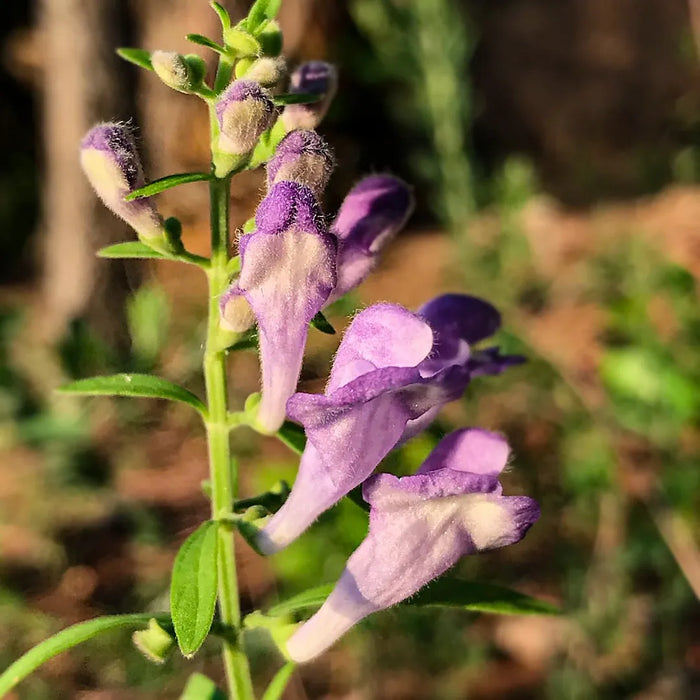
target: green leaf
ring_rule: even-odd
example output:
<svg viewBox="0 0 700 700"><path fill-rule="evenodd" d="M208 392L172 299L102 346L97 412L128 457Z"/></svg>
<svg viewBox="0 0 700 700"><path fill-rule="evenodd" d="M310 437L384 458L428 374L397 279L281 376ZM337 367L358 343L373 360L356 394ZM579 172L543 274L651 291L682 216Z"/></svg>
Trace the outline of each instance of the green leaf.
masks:
<svg viewBox="0 0 700 700"><path fill-rule="evenodd" d="M310 322L311 326L312 326L323 333L330 335L335 335L336 333L334 328L326 318L323 313L319 311Z"/></svg>
<svg viewBox="0 0 700 700"><path fill-rule="evenodd" d="M255 56L260 52L261 48L259 42L249 32L233 27L224 32L224 39L226 46L231 48L240 56Z"/></svg>
<svg viewBox="0 0 700 700"><path fill-rule="evenodd" d="M211 2L210 5L217 14L220 20L222 27L224 31L230 27L231 23L230 16L227 10L221 5L217 2Z"/></svg>
<svg viewBox="0 0 700 700"><path fill-rule="evenodd" d="M150 52L139 48L118 48L116 52L121 58L133 64L148 70L153 70Z"/></svg>
<svg viewBox="0 0 700 700"><path fill-rule="evenodd" d="M144 374L117 374L81 379L59 388L59 392L66 393L95 396L99 395L133 397L159 398L182 402L191 406L205 416L207 408L198 397L188 390L167 380L155 376Z"/></svg>
<svg viewBox="0 0 700 700"><path fill-rule="evenodd" d="M211 49L218 53L222 54L226 54L226 49L212 40L200 34L187 34L186 39L192 43L199 45L204 46Z"/></svg>
<svg viewBox="0 0 700 700"><path fill-rule="evenodd" d="M252 34L263 26L266 21L275 18L281 6L281 0L256 0L249 12L246 21L246 27Z"/></svg>
<svg viewBox="0 0 700 700"><path fill-rule="evenodd" d="M273 101L275 105L281 106L293 104L311 104L320 101L323 97L323 95L318 93L283 93L273 97Z"/></svg>
<svg viewBox="0 0 700 700"><path fill-rule="evenodd" d="M152 196L182 184L194 182L211 180L211 175L207 173L182 173L166 176L154 181L145 186L133 191L125 197L125 201L133 201L133 200Z"/></svg>
<svg viewBox="0 0 700 700"><path fill-rule="evenodd" d="M552 615L562 614L560 610L554 605L506 588L490 584L467 581L448 576L435 581L405 602L406 605L424 607L443 607L458 608L470 611L496 614L529 615L539 614Z"/></svg>
<svg viewBox="0 0 700 700"><path fill-rule="evenodd" d="M290 662L284 665L275 675L268 686L261 700L279 700L282 696L287 685L296 666L295 664Z"/></svg>
<svg viewBox="0 0 700 700"><path fill-rule="evenodd" d="M306 443L306 438L304 430L301 426L290 421L285 421L277 434L278 438L295 452L301 454L304 450Z"/></svg>
<svg viewBox="0 0 700 700"><path fill-rule="evenodd" d="M48 660L67 650L72 648L104 632L115 629L140 627L147 624L154 616L151 614L134 614L102 617L77 624L65 629L34 647L7 668L0 676L0 697L4 697L9 691ZM162 624L167 624L170 619L166 616L155 616Z"/></svg>
<svg viewBox="0 0 700 700"><path fill-rule="evenodd" d="M124 259L146 258L169 259L166 255L138 241L131 241L114 244L100 249L97 253L98 256L103 258Z"/></svg>
<svg viewBox="0 0 700 700"><path fill-rule="evenodd" d="M317 608L321 606L333 589L335 584L326 584L309 589L270 608L267 614L273 616L285 616L297 611L312 608Z"/></svg>
<svg viewBox="0 0 700 700"><path fill-rule="evenodd" d="M184 656L189 658L193 656L207 637L213 621L217 594L217 577L218 522L209 521L202 524L182 545L176 557L173 568L170 592L171 616L180 649Z"/></svg>
<svg viewBox="0 0 700 700"><path fill-rule="evenodd" d="M189 679L179 700L226 700L226 695L218 689L214 682L202 674L195 672Z"/></svg>

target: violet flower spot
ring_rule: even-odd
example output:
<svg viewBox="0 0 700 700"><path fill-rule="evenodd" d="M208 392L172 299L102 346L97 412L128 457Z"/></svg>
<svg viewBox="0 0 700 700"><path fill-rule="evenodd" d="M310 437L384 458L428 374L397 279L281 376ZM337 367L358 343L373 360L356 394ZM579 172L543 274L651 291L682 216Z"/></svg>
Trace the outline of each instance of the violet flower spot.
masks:
<svg viewBox="0 0 700 700"><path fill-rule="evenodd" d="M261 551L270 554L287 546L312 524L317 517L369 477L382 459L395 447L427 426L445 404L462 396L471 376L469 339L478 339L497 328L498 312L482 300L464 295L446 295L450 298L439 297L428 305L427 318L394 304L378 304L361 311L348 328L338 350L325 394L296 393L287 402L289 417L305 426L307 441L296 480L287 502L268 522L260 533L258 543ZM479 318L470 322L456 317L473 313Z"/></svg>
<svg viewBox="0 0 700 700"><path fill-rule="evenodd" d="M414 201L410 187L400 179L389 175L372 175L361 180L348 194L342 204L331 229L339 239L338 268L338 283L331 296L329 303L341 297L359 285L372 271L385 247L403 227L413 211Z"/></svg>
<svg viewBox="0 0 700 700"><path fill-rule="evenodd" d="M241 293L249 304L258 323L262 373L262 398L258 416L259 428L269 432L277 431L284 420L286 402L295 390L301 368L309 322L322 307L335 284L336 240L325 228L319 206L312 191L298 183L282 182L275 185L256 211L256 231L242 238L241 253L241 272L234 289L224 295L223 322L227 321L226 304Z"/></svg>
<svg viewBox="0 0 700 700"><path fill-rule="evenodd" d="M435 449L416 475L400 478L387 474L375 475L365 483L363 494L370 507L369 534L350 558L336 587L319 611L297 630L287 643L288 655L298 663L309 661L323 652L356 623L370 614L401 602L447 571L463 556L502 547L518 542L539 517L539 505L526 496L503 496L498 477L509 449L502 437L480 430L464 429L447 436Z"/></svg>

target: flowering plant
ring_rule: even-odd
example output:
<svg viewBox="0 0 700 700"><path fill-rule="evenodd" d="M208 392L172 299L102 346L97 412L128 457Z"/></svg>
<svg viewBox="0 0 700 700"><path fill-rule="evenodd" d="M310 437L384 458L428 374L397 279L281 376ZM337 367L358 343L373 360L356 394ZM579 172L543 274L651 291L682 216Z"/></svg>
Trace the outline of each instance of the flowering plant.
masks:
<svg viewBox="0 0 700 700"><path fill-rule="evenodd" d="M374 472L389 452L427 428L445 404L460 398L473 377L501 372L522 358L500 354L498 347L477 347L500 327L500 315L487 301L460 294L445 294L412 311L392 303L375 304L359 312L345 331L323 394L296 392L309 326L334 333L322 310L365 280L386 246L409 218L413 205L411 189L397 177L381 174L363 178L349 193L330 225L319 203L335 162L328 145L314 130L327 110L338 83L335 68L323 62L304 63L291 74L289 92L279 92L286 73L276 15L280 0L257 0L246 18L234 26L225 9L214 2L223 30L223 44L195 34L188 38L218 53L218 69L210 86L201 57L162 51L120 50L122 57L153 72L170 88L199 97L210 111L211 171L173 175L147 184L130 126L118 123L97 124L83 139L79 156L86 176L105 205L134 228L139 240L103 248L99 255L112 258L158 258L198 266L208 277L210 302L203 365L206 401L178 385L150 375L126 374L80 380L63 389L74 394L158 397L185 403L201 414L209 443L211 517L184 542L173 565L169 613L104 617L74 626L35 648L0 675L0 693L7 691L48 658L109 628L137 626L133 641L151 660L162 661L177 643L184 657L192 657L211 633L221 638L229 697L250 700L254 693L244 641L248 629L267 627L286 662L264 695L267 700L279 698L295 665L317 657L363 617L402 602L507 612L550 612L548 605L514 592L443 576L461 557L519 542L540 514L537 504L527 496L503 496L499 478L511 454L504 437L481 429L462 429L445 436L414 475L401 477ZM241 613L235 567L234 532L238 529L257 552L269 556L293 542L325 511L347 496L360 500L369 512L369 530L331 592L325 585L266 610ZM242 426L283 439L302 455L294 486L238 501L236 463L231 458L229 432ZM179 220L163 219L150 197L171 187L206 180L211 194L211 256L206 258L190 253L183 245ZM240 172L265 165L268 188L253 218L239 234L236 255L230 254L229 205L231 180ZM262 388L237 411L228 410L226 357L246 340L259 344ZM214 697L212 683L196 673L186 697ZM313 606L321 608L304 623L292 616Z"/></svg>

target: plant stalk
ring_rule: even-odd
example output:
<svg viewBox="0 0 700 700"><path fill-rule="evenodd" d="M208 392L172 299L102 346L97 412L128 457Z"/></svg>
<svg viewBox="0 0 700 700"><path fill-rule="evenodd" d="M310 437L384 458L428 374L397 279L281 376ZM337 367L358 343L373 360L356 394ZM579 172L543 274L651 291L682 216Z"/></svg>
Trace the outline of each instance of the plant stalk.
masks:
<svg viewBox="0 0 700 700"><path fill-rule="evenodd" d="M219 325L218 298L228 285L229 203L230 177L212 180L210 184L212 263L208 271L209 291L208 331L203 365L208 405L208 418L206 424L212 491L212 519L219 520L230 515L237 490L237 476L230 452L226 368L226 357L221 340L222 331ZM223 641L223 657L230 697L235 700L254 700L253 690L248 660L242 647L240 629L241 620L235 559L234 534L230 526L221 523L218 532L218 600L221 622L226 626L237 631L237 638Z"/></svg>

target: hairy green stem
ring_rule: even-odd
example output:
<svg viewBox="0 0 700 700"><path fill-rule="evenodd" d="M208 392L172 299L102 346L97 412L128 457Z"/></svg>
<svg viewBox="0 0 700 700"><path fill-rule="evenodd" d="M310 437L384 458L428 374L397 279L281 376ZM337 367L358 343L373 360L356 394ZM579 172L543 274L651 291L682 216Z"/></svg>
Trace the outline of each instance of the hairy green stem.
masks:
<svg viewBox="0 0 700 700"><path fill-rule="evenodd" d="M212 263L208 271L209 287L209 307L207 340L204 358L204 372L208 404L208 418L206 422L212 492L212 519L221 520L230 515L237 490L237 478L231 458L229 439L230 428L227 401L226 358L219 321L218 299L228 283L228 253L229 225L228 220L230 177L214 180L210 183ZM218 598L221 623L239 631L241 619L235 561L234 536L231 528L222 524L218 531ZM254 696L248 661L242 646L240 634L236 640L225 640L223 644L223 656L230 697L236 700L253 700Z"/></svg>

